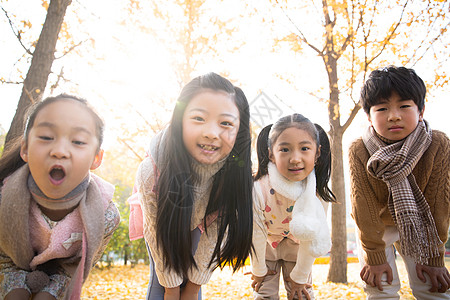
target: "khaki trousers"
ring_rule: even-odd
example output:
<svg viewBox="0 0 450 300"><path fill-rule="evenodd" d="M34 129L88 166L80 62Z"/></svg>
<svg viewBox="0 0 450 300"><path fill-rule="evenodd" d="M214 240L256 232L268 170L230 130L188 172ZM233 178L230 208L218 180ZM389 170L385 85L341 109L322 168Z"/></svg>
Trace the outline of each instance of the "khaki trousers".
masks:
<svg viewBox="0 0 450 300"><path fill-rule="evenodd" d="M269 243L266 243L266 264L268 269L276 271L276 275L270 275L266 276L261 287L258 292L254 292L254 299L266 299L275 300L279 299L280 271L282 272L285 286L287 292L288 298L291 293L291 283L285 280L290 277L289 276L296 263L299 244L294 243L290 238L284 238L274 250ZM308 288L307 290L310 295L311 299L314 299L314 293L312 288ZM312 283L311 273L309 276L308 283ZM294 299L299 299L297 295L295 295ZM307 299L303 296L302 294L302 299Z"/></svg>
<svg viewBox="0 0 450 300"><path fill-rule="evenodd" d="M393 280L391 285L387 284L386 280L387 276L385 272L383 275L382 280L383 291L378 290L378 288L367 285L363 282L364 289L367 295L367 299L400 299L399 293L398 293L401 287L400 280L395 260L394 243L399 240L399 233L396 226L386 226L383 238L386 244L386 248L385 250L388 263L392 269L393 275ZM402 256L408 275L410 287L415 298L421 300L450 299L450 292L448 289L446 293L433 293L429 292L431 285L430 279L426 273L425 276L427 280L424 284L417 276L416 269L416 265L414 261L411 257L403 255L397 251ZM356 238L358 250L358 257L360 262L361 270L365 263L364 258L364 251L361 246L358 232L356 232Z"/></svg>

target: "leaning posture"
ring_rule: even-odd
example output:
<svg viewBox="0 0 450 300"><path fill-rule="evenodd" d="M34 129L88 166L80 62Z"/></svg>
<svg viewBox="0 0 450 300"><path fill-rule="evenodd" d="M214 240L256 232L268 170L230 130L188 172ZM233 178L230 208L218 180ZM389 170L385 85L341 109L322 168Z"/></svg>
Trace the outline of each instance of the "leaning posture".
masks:
<svg viewBox="0 0 450 300"><path fill-rule="evenodd" d="M26 122L24 135L9 147L0 160L0 178L1 186L0 211L0 298L5 300L52 299L79 299L83 282L87 277L91 269L100 258L120 220L119 212L111 200L114 192L113 186L90 172L100 166L104 152L100 148L103 138L103 122L86 101L73 96L63 94L56 97L49 97L33 106Z"/></svg>
<svg viewBox="0 0 450 300"><path fill-rule="evenodd" d="M394 248L402 257L405 263L413 295L418 299L449 299L450 275L444 263L444 245L447 240L449 226L450 200L450 141L444 133L431 129L424 117L426 86L414 70L402 67L389 66L383 69L373 71L361 90L361 104L368 117L370 125L359 139L352 143L349 153L351 184L352 215L357 225L359 256L362 268L360 275L365 284L365 290L369 299L399 299L400 281L396 265Z"/></svg>
<svg viewBox="0 0 450 300"><path fill-rule="evenodd" d="M214 73L210 73L194 79L183 88L176 104L170 124L152 140L148 157L140 164L136 180L138 198L143 212L143 234L150 250L150 279L147 299L194 299L201 298L200 286L208 282L214 269L229 264L236 270L243 265L250 252L252 240L252 185L250 151L249 105L242 90L234 86L226 79Z"/></svg>
<svg viewBox="0 0 450 300"><path fill-rule="evenodd" d="M299 113L280 118L273 126L269 125L262 129L257 139L258 168L254 184L255 221L253 238L254 250L251 257L254 294L255 299L279 299L279 289L280 271L282 271L288 296L288 299L314 298L311 282L312 266L316 257L326 254L332 245L327 224L326 213L329 202L334 202L335 198L328 186L331 168L331 157L329 140L324 130Z"/></svg>

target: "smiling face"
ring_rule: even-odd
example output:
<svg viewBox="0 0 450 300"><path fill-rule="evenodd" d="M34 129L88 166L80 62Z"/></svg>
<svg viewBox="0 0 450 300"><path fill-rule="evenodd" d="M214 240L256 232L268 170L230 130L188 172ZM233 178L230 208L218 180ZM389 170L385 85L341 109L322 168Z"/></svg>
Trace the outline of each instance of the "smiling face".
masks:
<svg viewBox="0 0 450 300"><path fill-rule="evenodd" d="M43 193L48 197L54 199L62 198L74 189L88 174L90 169L96 169L101 163L103 151L99 151L99 143L96 133L96 125L93 117L86 107L74 100L63 98L47 105L38 112L29 132L27 140L22 143L21 152L22 159L27 162L34 180Z"/></svg>
<svg viewBox="0 0 450 300"><path fill-rule="evenodd" d="M306 178L312 171L314 169L316 158L320 156L320 149L318 149L316 142L307 131L295 127L291 127L286 129L280 134L275 142L269 150L269 157L271 162L275 164L280 174L290 181L300 181Z"/></svg>
<svg viewBox="0 0 450 300"><path fill-rule="evenodd" d="M413 100L404 100L395 92L385 101L383 101L378 104L371 107L368 116L370 122L376 132L388 140L397 141L404 139L417 127L419 120L422 120L424 111L425 110L419 111L418 107Z"/></svg>
<svg viewBox="0 0 450 300"><path fill-rule="evenodd" d="M186 108L184 113L182 122L183 140L185 147L191 156L198 162L204 164L213 164L226 157L231 151L234 145L239 128L239 111L234 101L226 92L204 91L191 99Z"/></svg>

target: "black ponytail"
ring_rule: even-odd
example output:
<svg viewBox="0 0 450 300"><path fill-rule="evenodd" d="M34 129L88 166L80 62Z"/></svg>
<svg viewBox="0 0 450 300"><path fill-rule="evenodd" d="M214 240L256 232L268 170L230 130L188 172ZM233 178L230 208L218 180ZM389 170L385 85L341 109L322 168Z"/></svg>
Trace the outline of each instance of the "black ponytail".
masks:
<svg viewBox="0 0 450 300"><path fill-rule="evenodd" d="M270 124L263 128L259 134L257 140L257 146L258 168L256 175L255 174L254 179L255 181L259 179L263 176L268 174L269 153L269 151L268 138L271 127L272 129L272 124Z"/></svg>
<svg viewBox="0 0 450 300"><path fill-rule="evenodd" d="M331 172L331 149L329 140L327 134L321 126L317 124L314 124L318 132L319 139L320 145L320 155L317 160L315 167L316 177L316 190L319 195L324 201L331 202L336 202L336 198L332 191L329 189L328 184L330 178Z"/></svg>

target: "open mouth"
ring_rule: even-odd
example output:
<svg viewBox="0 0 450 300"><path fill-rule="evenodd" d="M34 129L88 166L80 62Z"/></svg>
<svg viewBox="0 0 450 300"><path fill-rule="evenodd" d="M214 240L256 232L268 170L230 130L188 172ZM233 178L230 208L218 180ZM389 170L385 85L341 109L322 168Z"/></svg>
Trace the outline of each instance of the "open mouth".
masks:
<svg viewBox="0 0 450 300"><path fill-rule="evenodd" d="M207 145L201 144L198 146L204 150L209 151L214 151L218 149L220 147L218 147L211 145Z"/></svg>
<svg viewBox="0 0 450 300"><path fill-rule="evenodd" d="M53 167L50 172L50 177L54 183L58 183L62 181L65 177L65 172L63 168L59 167Z"/></svg>

